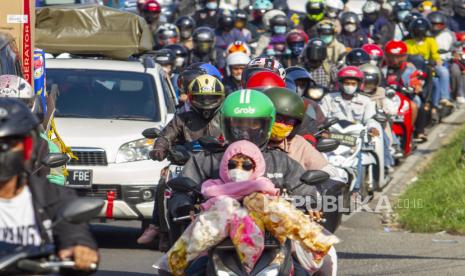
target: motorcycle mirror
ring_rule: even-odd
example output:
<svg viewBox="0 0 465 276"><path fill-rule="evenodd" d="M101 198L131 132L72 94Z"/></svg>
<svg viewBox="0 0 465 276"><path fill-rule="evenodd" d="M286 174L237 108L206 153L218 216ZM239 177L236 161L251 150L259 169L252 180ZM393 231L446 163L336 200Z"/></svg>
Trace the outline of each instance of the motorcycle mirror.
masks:
<svg viewBox="0 0 465 276"><path fill-rule="evenodd" d="M94 218L99 214L103 207L105 203L103 199L89 198L77 198L66 205L61 213L61 218L69 222L75 224L84 223Z"/></svg>
<svg viewBox="0 0 465 276"><path fill-rule="evenodd" d="M218 152L224 150L224 146L223 145L217 138L210 136L205 136L198 139L198 143L202 146L202 148L210 152Z"/></svg>
<svg viewBox="0 0 465 276"><path fill-rule="evenodd" d="M333 125L339 122L339 119L334 117L332 118L328 118L326 122L321 126L320 125L320 129L327 129Z"/></svg>
<svg viewBox="0 0 465 276"><path fill-rule="evenodd" d="M201 194L201 193L197 188L198 185L191 179L187 177L177 177L167 182L167 186L171 188L174 191L183 193L192 192L199 194Z"/></svg>
<svg viewBox="0 0 465 276"><path fill-rule="evenodd" d="M63 153L50 153L44 157L41 161L42 164L47 167L51 168L55 168L60 167L65 165L70 161L70 157L67 154Z"/></svg>
<svg viewBox="0 0 465 276"><path fill-rule="evenodd" d="M377 114L373 116L374 117L372 118L381 124L385 124L388 120L387 116L383 113L375 113Z"/></svg>
<svg viewBox="0 0 465 276"><path fill-rule="evenodd" d="M334 139L327 138L325 139L320 139L317 144L316 147L316 149L320 152L326 153L327 152L331 152L337 149L340 144L340 142L339 141Z"/></svg>
<svg viewBox="0 0 465 276"><path fill-rule="evenodd" d="M330 178L329 174L323 171L317 170L309 170L303 174L300 179L303 182L308 185L315 185L323 182L329 179Z"/></svg>
<svg viewBox="0 0 465 276"><path fill-rule="evenodd" d="M142 133L143 136L148 139L154 139L159 137L161 132L162 131L157 128L146 128Z"/></svg>

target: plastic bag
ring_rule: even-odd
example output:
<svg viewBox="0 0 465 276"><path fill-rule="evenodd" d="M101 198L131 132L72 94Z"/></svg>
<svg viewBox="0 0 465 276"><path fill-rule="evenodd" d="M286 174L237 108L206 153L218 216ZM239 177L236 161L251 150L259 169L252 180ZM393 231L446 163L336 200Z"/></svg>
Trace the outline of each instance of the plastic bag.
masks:
<svg viewBox="0 0 465 276"><path fill-rule="evenodd" d="M241 208L234 216L230 223L230 229L229 233L231 241L235 247L239 259L247 272L251 272L256 263L260 257L264 249L264 229L261 221L257 221L253 216L249 215L246 209Z"/></svg>

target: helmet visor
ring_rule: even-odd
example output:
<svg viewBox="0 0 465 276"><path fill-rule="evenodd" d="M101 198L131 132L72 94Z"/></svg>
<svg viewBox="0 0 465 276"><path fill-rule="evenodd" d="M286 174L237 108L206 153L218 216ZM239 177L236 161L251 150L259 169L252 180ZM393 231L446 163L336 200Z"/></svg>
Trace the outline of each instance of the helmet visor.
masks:
<svg viewBox="0 0 465 276"><path fill-rule="evenodd" d="M203 53L209 53L212 47L212 43L210 42L198 42L197 44L196 42L195 48L198 52Z"/></svg>
<svg viewBox="0 0 465 276"><path fill-rule="evenodd" d="M211 95L193 94L192 97L192 105L197 108L199 109L206 110L214 109L218 108L221 104L223 100L223 96L221 95Z"/></svg>
<svg viewBox="0 0 465 276"><path fill-rule="evenodd" d="M271 124L271 118L233 118L229 117L224 119L224 131L225 139L230 143L240 140L246 140L250 141L258 146L263 145L268 142L269 136L269 132Z"/></svg>

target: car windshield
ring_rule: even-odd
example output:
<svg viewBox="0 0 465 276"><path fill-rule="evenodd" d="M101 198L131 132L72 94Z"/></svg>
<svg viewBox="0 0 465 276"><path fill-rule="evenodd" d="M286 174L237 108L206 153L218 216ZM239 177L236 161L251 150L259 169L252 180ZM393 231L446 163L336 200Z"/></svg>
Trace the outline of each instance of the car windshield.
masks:
<svg viewBox="0 0 465 276"><path fill-rule="evenodd" d="M121 119L151 121L159 121L160 117L158 100L155 89L153 80L149 74L142 73L98 70L74 69L47 69L47 86L51 87L55 83L58 87L59 93L56 104L56 117L63 117L114 119Z"/></svg>

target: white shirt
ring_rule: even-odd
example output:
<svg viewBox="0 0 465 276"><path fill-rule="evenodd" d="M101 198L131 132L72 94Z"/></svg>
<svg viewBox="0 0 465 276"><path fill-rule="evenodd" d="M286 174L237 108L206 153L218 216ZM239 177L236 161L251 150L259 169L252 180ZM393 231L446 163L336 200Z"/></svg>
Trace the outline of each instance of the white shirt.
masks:
<svg viewBox="0 0 465 276"><path fill-rule="evenodd" d="M31 193L28 186L25 186L19 195L11 199L0 199L0 242L22 245L32 245L39 246L41 242L41 236L35 218Z"/></svg>

